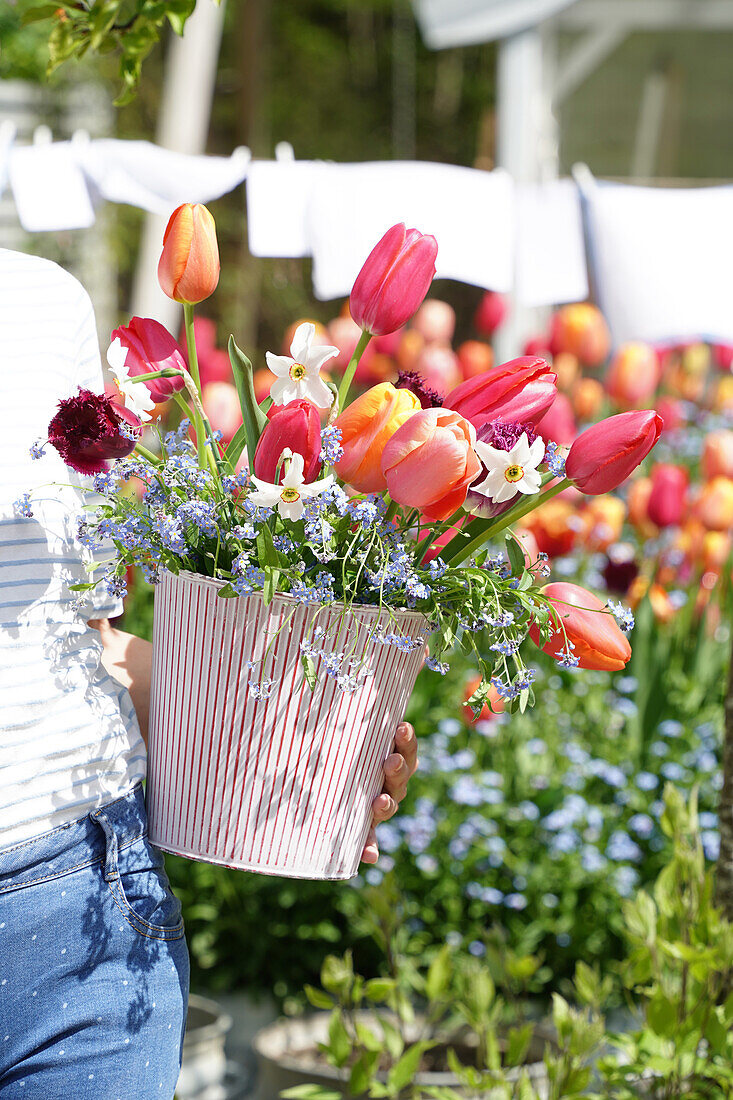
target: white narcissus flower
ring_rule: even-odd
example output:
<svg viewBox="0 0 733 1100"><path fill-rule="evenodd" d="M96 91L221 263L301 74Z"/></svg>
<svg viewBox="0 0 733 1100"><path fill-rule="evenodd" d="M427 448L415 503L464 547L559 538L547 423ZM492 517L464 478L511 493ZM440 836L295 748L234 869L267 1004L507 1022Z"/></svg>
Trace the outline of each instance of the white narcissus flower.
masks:
<svg viewBox="0 0 733 1100"><path fill-rule="evenodd" d="M333 393L320 377L320 370L328 360L339 354L339 349L333 346L312 345L315 335L315 325L306 321L295 330L290 350L292 356L276 355L267 351L266 360L270 371L277 376L270 390L270 395L275 405L285 405L297 399L307 399L320 408L329 408L333 401Z"/></svg>
<svg viewBox="0 0 733 1100"><path fill-rule="evenodd" d="M255 476L251 476L251 480L256 486L256 491L249 494L248 499L251 503L259 507L277 507L280 516L295 521L301 518L304 508L304 501L321 493L333 484L333 474L316 482L306 484L303 479L304 461L303 456L298 453L293 454L287 447L281 456L283 460L290 458L289 467L281 484L277 485L263 481Z"/></svg>
<svg viewBox="0 0 733 1100"><path fill-rule="evenodd" d="M134 381L134 377L130 377L129 372L126 366L127 351L118 336L113 341L107 352L107 361L114 376L125 407L138 416L141 421L148 421L152 419L150 413L155 407L150 391L144 383Z"/></svg>
<svg viewBox="0 0 733 1100"><path fill-rule="evenodd" d="M488 472L483 481L471 485L470 492L477 492L487 497L495 503L503 503L510 499L518 492L528 495L536 494L540 490L542 478L537 469L544 459L545 449L544 441L540 436L530 445L524 431L512 448L508 451L495 448L488 444L477 440L473 446Z"/></svg>

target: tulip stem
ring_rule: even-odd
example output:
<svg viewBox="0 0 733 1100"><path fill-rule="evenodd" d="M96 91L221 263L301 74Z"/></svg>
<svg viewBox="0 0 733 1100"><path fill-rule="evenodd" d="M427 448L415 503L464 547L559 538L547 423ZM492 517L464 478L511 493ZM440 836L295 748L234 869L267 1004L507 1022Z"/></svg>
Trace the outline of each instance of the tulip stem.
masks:
<svg viewBox="0 0 733 1100"><path fill-rule="evenodd" d="M160 458L142 444L140 443L136 443L134 450L152 464L156 465L160 464Z"/></svg>
<svg viewBox="0 0 733 1100"><path fill-rule="evenodd" d="M371 333L363 330L352 355L341 382L338 393L338 413L342 413L346 405L346 401L353 378L360 359L366 347L371 339Z"/></svg>
<svg viewBox="0 0 733 1100"><path fill-rule="evenodd" d="M489 540L518 520L568 487L571 483L569 479L565 478L544 492L531 495L498 517L498 522L476 521L468 525L464 532L469 535L475 532L474 537L461 548L459 547L445 558L452 566L458 565L476 552Z"/></svg>
<svg viewBox="0 0 733 1100"><path fill-rule="evenodd" d="M196 435L199 466L204 469L207 463L206 448L206 440L200 398L200 379L195 339L193 305L189 303L183 303L184 321L190 371L190 375L185 380L194 405L193 414ZM194 384L189 386L189 379Z"/></svg>

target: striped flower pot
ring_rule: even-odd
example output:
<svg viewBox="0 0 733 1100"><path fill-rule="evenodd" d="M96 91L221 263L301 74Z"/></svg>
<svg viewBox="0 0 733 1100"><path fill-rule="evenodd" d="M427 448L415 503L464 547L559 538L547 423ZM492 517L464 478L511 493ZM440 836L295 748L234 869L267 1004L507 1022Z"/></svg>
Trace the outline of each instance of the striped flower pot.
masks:
<svg viewBox="0 0 733 1100"><path fill-rule="evenodd" d="M342 604L322 607L316 621L328 634L327 648L365 657L372 674L354 693L343 692L315 659L319 680L311 691L301 665L301 641L312 636L313 605L305 606L282 594L266 606L261 595L220 600L216 592L224 582L182 571L177 577L166 572L156 589L147 796L150 840L163 850L201 860L264 873L316 879L345 879L355 876L371 819L371 806L383 783L383 767L424 657L421 644L408 653L374 639L375 630L415 637L426 634L426 621L417 612L396 612L396 621L376 608L357 607L344 616L338 640L329 631L341 620ZM260 683L273 681L267 697L257 697Z"/></svg>

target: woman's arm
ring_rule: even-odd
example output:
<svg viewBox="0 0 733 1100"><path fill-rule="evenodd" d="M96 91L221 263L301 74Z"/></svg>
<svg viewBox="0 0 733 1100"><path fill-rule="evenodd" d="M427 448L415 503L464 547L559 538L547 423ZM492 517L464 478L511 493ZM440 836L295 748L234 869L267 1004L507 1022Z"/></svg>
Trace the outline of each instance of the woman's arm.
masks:
<svg viewBox="0 0 733 1100"><path fill-rule="evenodd" d="M88 625L99 631L103 645L102 664L110 675L129 690L134 705L143 739L147 747L150 698L152 647L151 643L134 635L113 627L108 619L89 620Z"/></svg>

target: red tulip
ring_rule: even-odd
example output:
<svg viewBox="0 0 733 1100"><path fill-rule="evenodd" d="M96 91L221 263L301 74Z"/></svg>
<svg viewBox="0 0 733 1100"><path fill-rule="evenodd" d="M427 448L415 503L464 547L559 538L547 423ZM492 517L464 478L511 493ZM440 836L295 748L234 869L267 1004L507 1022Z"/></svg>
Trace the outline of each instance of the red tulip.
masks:
<svg viewBox="0 0 733 1100"><path fill-rule="evenodd" d="M106 470L106 460L122 458L131 453L142 430L141 421L134 413L110 399L107 395L98 395L80 387L77 396L58 401L58 411L49 424L49 442L58 452L66 464L81 474L92 475ZM123 425L132 430L133 437L122 434L121 429Z"/></svg>
<svg viewBox="0 0 733 1100"><path fill-rule="evenodd" d="M592 593L577 585L566 582L553 582L541 589L562 621L558 629L553 629L550 640L541 647L548 655L554 656L567 650L566 638L575 647L569 651L576 657L580 668L618 671L624 668L631 656L631 646L611 614L605 610L605 605ZM530 627L530 635L535 644L540 645L539 629L533 623Z"/></svg>
<svg viewBox="0 0 733 1100"><path fill-rule="evenodd" d="M210 296L218 284L220 268L215 222L207 208L200 204L187 203L178 207L171 216L164 234L163 248L158 267L158 278L161 288L167 296L180 303L195 304Z"/></svg>
<svg viewBox="0 0 733 1100"><path fill-rule="evenodd" d="M468 487L481 470L481 464L474 451L475 432L470 423L457 413L441 408L428 408L415 413L398 428L387 442L382 453L381 467L390 496L401 505L418 508L429 520L445 520L465 502Z"/></svg>
<svg viewBox="0 0 733 1100"><path fill-rule="evenodd" d="M535 424L541 419L554 402L557 393L556 376L545 360L537 357L522 357L504 364L495 366L481 375L464 381L448 394L443 405L458 412L472 423L476 429L495 419Z"/></svg>
<svg viewBox="0 0 733 1100"><path fill-rule="evenodd" d="M505 298L499 293L492 291L488 291L483 294L474 316L474 328L483 335L491 335L505 321L508 311L508 306Z"/></svg>
<svg viewBox="0 0 733 1100"><path fill-rule="evenodd" d="M381 335L390 333L401 327L415 312L424 299L435 274L435 262L438 247L434 236L421 234L417 229L406 230L404 223L399 223L388 230L370 253L354 283L349 302L351 316L361 328L373 335Z"/></svg>
<svg viewBox="0 0 733 1100"><path fill-rule="evenodd" d="M551 440L562 446L570 446L576 437L576 423L571 403L568 397L562 393L558 393L553 404L537 425L537 432L546 440Z"/></svg>
<svg viewBox="0 0 733 1100"><path fill-rule="evenodd" d="M689 481L688 473L684 468L669 464L660 463L654 466L651 477L651 488L647 506L647 514L650 520L661 528L679 525L687 515L687 493Z"/></svg>
<svg viewBox="0 0 733 1100"><path fill-rule="evenodd" d="M642 461L655 445L663 428L662 418L652 410L624 412L603 420L587 429L573 443L566 461L566 476L585 494L596 495L608 492L619 486Z"/></svg>
<svg viewBox="0 0 733 1100"><path fill-rule="evenodd" d="M681 427L685 422L685 418L682 403L674 398L667 396L663 396L656 401L656 410L663 420L664 425L663 431L673 431Z"/></svg>
<svg viewBox="0 0 733 1100"><path fill-rule="evenodd" d="M320 471L321 431L319 411L313 403L304 399L297 399L284 406L272 406L268 414L269 422L265 427L257 445L254 460L254 474L268 483L275 484L277 466L285 448L302 455L304 460L304 481L308 483L315 481ZM280 476L284 476L285 470L281 467Z"/></svg>
<svg viewBox="0 0 733 1100"><path fill-rule="evenodd" d="M179 345L165 327L154 319L133 317L127 326L120 326L111 333L111 340L118 339L127 352L125 363L131 377L168 367L179 369L186 369L186 361ZM185 384L183 375L148 380L143 383L149 390L153 401L159 403L167 400L176 392L181 390Z"/></svg>

